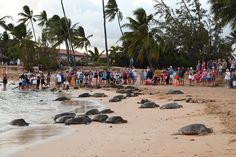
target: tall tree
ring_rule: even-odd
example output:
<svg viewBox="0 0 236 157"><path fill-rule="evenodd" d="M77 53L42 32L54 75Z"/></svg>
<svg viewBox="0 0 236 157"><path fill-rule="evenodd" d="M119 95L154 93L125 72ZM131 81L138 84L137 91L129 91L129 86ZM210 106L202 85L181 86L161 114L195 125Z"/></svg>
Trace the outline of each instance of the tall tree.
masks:
<svg viewBox="0 0 236 157"><path fill-rule="evenodd" d="M236 27L236 1L234 0L209 0L211 4L212 4L211 9L217 19L220 20L223 25L230 23L233 28L235 29Z"/></svg>
<svg viewBox="0 0 236 157"><path fill-rule="evenodd" d="M64 7L63 0L61 0L62 11L63 11L65 22L68 34L69 40L68 39L69 45L67 45L71 48L73 55L73 63L75 67L75 62L76 62L75 58L75 54L72 42L72 38L70 33L69 26L67 18Z"/></svg>
<svg viewBox="0 0 236 157"><path fill-rule="evenodd" d="M95 48L94 46L94 51L89 50L88 52L91 54L89 55L91 60L92 61L96 63L99 63L101 58L101 54L102 55L104 51L100 52L99 51L96 46Z"/></svg>
<svg viewBox="0 0 236 157"><path fill-rule="evenodd" d="M91 45L90 40L89 42L89 38L90 38L94 35L90 35L86 36L84 29L82 26L79 26L77 30L75 31L76 35L76 39L74 39L75 43L74 42L75 48L79 47L77 48L84 48L86 52L87 58L87 65L88 63L88 47L92 46Z"/></svg>
<svg viewBox="0 0 236 157"><path fill-rule="evenodd" d="M71 64L71 53L69 41L71 41L73 45L76 45L76 41L75 39L79 38L78 33L77 34L79 28L77 23L72 25L72 23L70 19L61 18L57 15L54 15L53 17L49 19L47 23L47 27L45 29L45 35L48 39L49 43L54 47L60 46L60 45L64 43L66 47L68 59L68 63ZM71 39L70 40L69 34L67 30L67 24L68 26L71 37ZM66 21L68 22L65 22Z"/></svg>
<svg viewBox="0 0 236 157"><path fill-rule="evenodd" d="M123 31L121 25L121 23L120 23L123 19L123 15L121 11L120 11L116 2L116 0L109 0L105 8L105 11L106 19L107 17L110 22L114 20L116 18L117 18L119 27L122 35L123 37Z"/></svg>
<svg viewBox="0 0 236 157"><path fill-rule="evenodd" d="M103 21L104 27L104 31L105 45L105 49L106 55L107 59L106 57L107 63L108 68L110 65L110 63L108 51L107 37L106 22L105 7L104 0L102 0L103 15Z"/></svg>
<svg viewBox="0 0 236 157"><path fill-rule="evenodd" d="M0 26L6 30L7 29L7 25L5 20L9 18L13 18L10 16L2 16L4 17L0 18Z"/></svg>
<svg viewBox="0 0 236 157"><path fill-rule="evenodd" d="M35 15L35 18L36 16L38 23L39 21L38 26L39 26L43 28L45 26L46 26L47 21L48 21L47 13L44 9L39 15Z"/></svg>
<svg viewBox="0 0 236 157"><path fill-rule="evenodd" d="M25 22L30 21L34 37L35 42L37 42L35 31L33 22L36 22L36 18L35 20L33 13L33 10L30 10L29 6L25 5L24 7L23 5L23 12L19 13L18 15L22 16L21 20L20 18L19 21L20 22L27 23Z"/></svg>
<svg viewBox="0 0 236 157"><path fill-rule="evenodd" d="M127 48L129 56L135 57L138 61L143 62L145 58L146 60L147 58L150 68L154 69L153 60L158 60L159 58L158 46L158 42L155 37L154 29L151 26L153 22L153 14L147 15L145 10L143 8L139 8L135 10L134 10L133 14L135 18L128 17L128 19L129 23L124 24L124 27L126 27L130 30L129 32L125 32L123 37L122 38L123 42L127 43L128 48Z"/></svg>
<svg viewBox="0 0 236 157"><path fill-rule="evenodd" d="M11 29L10 33L12 34L13 38L9 43L9 47L8 50L10 54L11 57L16 58L20 58L23 62L24 67L29 70L32 70L32 67L36 65L36 56L35 49L37 46L35 42L31 40L32 38L32 32L27 31L26 25L24 23L20 23L18 26L11 25Z"/></svg>

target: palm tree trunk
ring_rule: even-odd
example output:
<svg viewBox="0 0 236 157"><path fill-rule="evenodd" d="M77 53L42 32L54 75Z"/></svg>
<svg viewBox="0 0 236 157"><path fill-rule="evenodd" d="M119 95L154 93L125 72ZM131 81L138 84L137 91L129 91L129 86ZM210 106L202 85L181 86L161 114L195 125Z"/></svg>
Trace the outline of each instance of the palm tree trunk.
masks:
<svg viewBox="0 0 236 157"><path fill-rule="evenodd" d="M67 40L65 40L65 42L67 54L68 63L71 65L70 58L70 52L69 45Z"/></svg>
<svg viewBox="0 0 236 157"><path fill-rule="evenodd" d="M104 29L105 43L105 48L106 54L107 60L106 58L107 62L107 66L109 67L110 66L109 59L108 50L107 39L106 24L105 9L104 0L102 0L103 12L104 25Z"/></svg>
<svg viewBox="0 0 236 157"><path fill-rule="evenodd" d="M32 19L30 19L31 23L34 36L35 42L37 42L35 31Z"/></svg>
<svg viewBox="0 0 236 157"><path fill-rule="evenodd" d="M154 73L154 71L155 69L152 63L152 60L150 56L147 51L148 50L145 50L147 57L150 68Z"/></svg>
<svg viewBox="0 0 236 157"><path fill-rule="evenodd" d="M121 27L120 20L118 15L117 13L117 17L118 23L122 36L124 35L123 31Z"/></svg>
<svg viewBox="0 0 236 157"><path fill-rule="evenodd" d="M67 19L64 7L63 0L61 0L61 4L64 16L65 17L65 21L68 33L70 46L73 54L73 64L75 67L75 62L76 62L74 49L72 44L72 40L69 28ZM69 49L69 45L68 43L68 47Z"/></svg>

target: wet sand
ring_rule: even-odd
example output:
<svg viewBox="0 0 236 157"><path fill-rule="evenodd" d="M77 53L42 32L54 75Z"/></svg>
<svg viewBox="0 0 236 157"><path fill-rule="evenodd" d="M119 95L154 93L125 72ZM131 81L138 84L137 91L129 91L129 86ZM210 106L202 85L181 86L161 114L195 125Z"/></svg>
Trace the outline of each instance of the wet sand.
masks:
<svg viewBox="0 0 236 157"><path fill-rule="evenodd" d="M128 120L128 124L115 124L117 125L97 123L94 122L88 125L84 125L70 126L75 129L70 135L61 137L49 142L35 145L25 148L24 150L12 155L11 157L83 157L155 157L159 156L164 157L181 157L185 156L190 157L236 157L236 137L235 133L236 127L236 103L235 98L236 94L236 90L222 88L220 87L211 88L207 87L177 87L186 93L182 95L166 95L167 90L175 87L170 86L143 86L145 94L138 97L129 98L117 103L109 103L108 100L113 96L118 95L112 90L107 91L102 89L92 91L94 92L103 92L110 97L104 98L94 98L116 112L111 115L121 115L124 119ZM160 110L159 108L151 109L139 109L137 102L144 98L152 100L161 105L179 98L186 98L186 95L190 95L194 98L199 99L199 98L208 100L212 99L217 102L199 103L186 103L183 101L178 102L185 107L173 110ZM204 136L196 136L170 135L177 131L180 127L192 123L203 123L208 127L213 128L214 133ZM73 95L77 95L85 90L72 91ZM155 95L149 95L150 92ZM85 92L91 92L89 90Z"/></svg>

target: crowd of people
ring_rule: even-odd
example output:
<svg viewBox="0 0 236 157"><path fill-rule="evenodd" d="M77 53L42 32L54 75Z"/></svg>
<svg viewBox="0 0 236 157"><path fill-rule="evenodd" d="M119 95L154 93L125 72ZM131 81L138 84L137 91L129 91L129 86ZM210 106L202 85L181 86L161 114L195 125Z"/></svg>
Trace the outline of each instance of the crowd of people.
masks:
<svg viewBox="0 0 236 157"><path fill-rule="evenodd" d="M45 88L45 87L49 87L51 83L50 84L51 80L51 76L50 72L45 76L43 72L41 72L33 73L29 71L30 72L24 73L22 73L19 78L19 89L24 90Z"/></svg>
<svg viewBox="0 0 236 157"><path fill-rule="evenodd" d="M185 85L186 80L190 86L194 85L209 86L215 86L216 84L216 78L222 78L223 76L225 83L225 87L229 88L232 87L236 86L236 85L233 84L236 76L235 67L236 67L236 63L235 59L231 59L228 63L223 59L224 60L218 59L220 60L209 60L208 62L199 60L197 66L196 64L196 68L191 67L187 68L181 67L177 67L175 70L171 65L168 69L163 68L162 70L159 69L155 70L153 79L148 79L143 83L146 84L172 84L177 86L180 85ZM145 77L147 72L145 71L144 70L142 75L145 81Z"/></svg>
<svg viewBox="0 0 236 157"><path fill-rule="evenodd" d="M222 78L225 82L225 87L228 88L236 87L236 59L231 59L228 63L224 59L220 60L199 61L195 68L191 67L187 68L181 67L177 67L169 66L168 68L158 69L152 71L150 67L148 67L145 69L137 71L133 66L122 68L113 69L89 70L84 70L71 68L67 70L60 69L56 71L55 75L52 75L49 71L46 75L41 71L35 73L29 72L21 74L19 78L19 89L25 90L32 89L36 89L43 88L51 86L51 76L55 80L55 84L57 88L69 89L72 88L77 89L80 87L87 86L91 87L115 84L119 85L122 84L126 84L133 85L131 84L144 85L169 85L182 86L186 84L191 86L195 85L208 86L216 86L216 78ZM3 82L6 86L7 82L7 77L5 74L3 78Z"/></svg>

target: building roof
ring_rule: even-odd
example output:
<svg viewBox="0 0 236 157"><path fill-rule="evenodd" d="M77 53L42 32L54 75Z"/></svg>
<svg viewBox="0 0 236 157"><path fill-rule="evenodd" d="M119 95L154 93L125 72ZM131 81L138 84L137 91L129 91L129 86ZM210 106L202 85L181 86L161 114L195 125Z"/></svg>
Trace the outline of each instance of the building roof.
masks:
<svg viewBox="0 0 236 157"><path fill-rule="evenodd" d="M84 52L80 52L76 50L74 50L75 55L79 57L85 57L86 55L86 53ZM67 55L67 50L65 49L57 49L58 53L62 55ZM102 58L106 58L106 54L102 54L101 57ZM73 54L71 50L70 49L70 54Z"/></svg>

